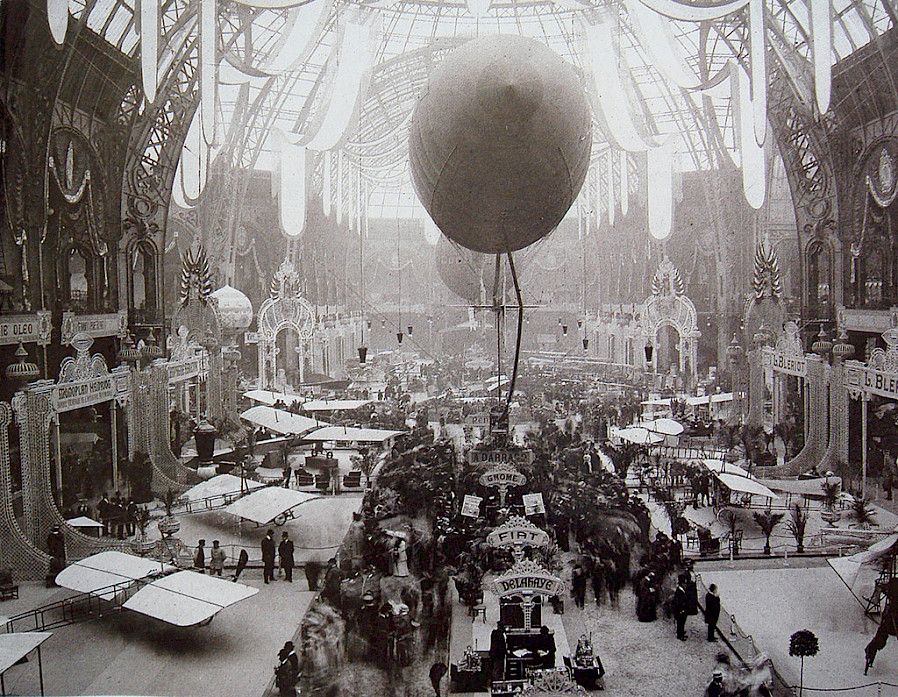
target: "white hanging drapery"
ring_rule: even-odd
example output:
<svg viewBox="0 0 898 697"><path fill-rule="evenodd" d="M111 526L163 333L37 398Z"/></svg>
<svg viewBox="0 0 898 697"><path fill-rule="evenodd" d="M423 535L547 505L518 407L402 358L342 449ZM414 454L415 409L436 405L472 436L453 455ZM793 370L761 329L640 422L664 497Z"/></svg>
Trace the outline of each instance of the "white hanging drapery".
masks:
<svg viewBox="0 0 898 697"><path fill-rule="evenodd" d="M811 43L814 67L814 79L817 108L820 114L826 113L829 108L831 96L832 38L831 0L810 0L811 36Z"/></svg>
<svg viewBox="0 0 898 697"><path fill-rule="evenodd" d="M652 237L659 240L665 239L671 234L673 206L673 143L672 139L660 147L649 150L647 154L647 195L649 231Z"/></svg>
<svg viewBox="0 0 898 697"><path fill-rule="evenodd" d="M305 59L314 47L316 40L324 28L333 6L333 0L315 0L311 2L291 9L288 19L289 26L281 32L277 45L270 58L259 66L262 71L271 74L279 74L292 69Z"/></svg>
<svg viewBox="0 0 898 697"><path fill-rule="evenodd" d="M200 34L199 59L200 65L200 105L202 130L203 136L207 144L211 145L216 142L215 119L217 79L216 71L217 65L216 47L217 27L217 0L200 0Z"/></svg>
<svg viewBox="0 0 898 697"><path fill-rule="evenodd" d="M323 211L325 216L330 216L332 204L331 162L333 155L329 150L321 154L323 158L322 167L322 199Z"/></svg>
<svg viewBox="0 0 898 697"><path fill-rule="evenodd" d="M616 206L615 199L614 173L613 160L613 150L609 149L606 154L605 160L606 170L606 180L607 184L606 188L608 216L609 224L613 226L615 222L615 210Z"/></svg>
<svg viewBox="0 0 898 697"><path fill-rule="evenodd" d="M330 150L336 148L341 143L361 100L366 80L370 73L371 61L371 29L366 26L346 22L342 30L343 36L336 53L332 56L338 63L327 107L322 114L313 135L304 144L312 150Z"/></svg>
<svg viewBox="0 0 898 697"><path fill-rule="evenodd" d="M639 0L627 0L626 5L633 28L641 46L646 52L655 68L669 81L680 88L692 89L700 86L700 80L686 61L670 28L670 21L647 7Z"/></svg>
<svg viewBox="0 0 898 697"><path fill-rule="evenodd" d="M767 105L766 30L764 0L749 0L750 59L751 67L751 96L753 107L753 113L754 133L757 144L763 146L766 137Z"/></svg>
<svg viewBox="0 0 898 697"><path fill-rule="evenodd" d="M158 35L159 31L158 0L139 0L140 24L140 52L142 87L146 101L150 103L155 103L158 84Z"/></svg>
<svg viewBox="0 0 898 697"><path fill-rule="evenodd" d="M638 131L629 106L629 100L622 81L622 59L617 48L609 22L604 22L599 24L586 26L585 32L590 70L597 100L596 108L608 126L611 138L618 146L629 152L642 152L658 144L644 136Z"/></svg>
<svg viewBox="0 0 898 697"><path fill-rule="evenodd" d="M731 74L730 81L732 93L733 112L735 117L735 128L741 156L742 179L744 196L749 205L756 210L762 208L766 194L766 166L763 147L758 145L755 135L753 120L755 111L752 103L749 77L743 68L734 61L731 64Z"/></svg>
<svg viewBox="0 0 898 697"><path fill-rule="evenodd" d="M620 195L621 213L624 217L628 214L629 202L629 157L626 152L620 151L619 156L620 182Z"/></svg>
<svg viewBox="0 0 898 697"><path fill-rule="evenodd" d="M673 19L698 22L699 21L713 21L724 17L745 7L749 0L735 0L722 4L717 4L706 6L682 3L675 0L639 0L646 6L661 14Z"/></svg>
<svg viewBox="0 0 898 697"><path fill-rule="evenodd" d="M304 146L292 144L282 132L276 131L279 143L279 179L280 183L279 202L280 226L285 235L289 237L299 237L304 230L306 213L306 168L307 152Z"/></svg>
<svg viewBox="0 0 898 697"><path fill-rule="evenodd" d="M52 37L56 44L61 45L65 42L67 32L69 15L69 5L68 0L47 0L46 5L49 27Z"/></svg>

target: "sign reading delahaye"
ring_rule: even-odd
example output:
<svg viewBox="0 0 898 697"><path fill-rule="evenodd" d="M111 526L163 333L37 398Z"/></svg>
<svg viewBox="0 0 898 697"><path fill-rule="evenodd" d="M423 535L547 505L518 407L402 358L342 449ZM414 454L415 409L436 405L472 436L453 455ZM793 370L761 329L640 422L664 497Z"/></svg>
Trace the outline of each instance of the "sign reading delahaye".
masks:
<svg viewBox="0 0 898 697"><path fill-rule="evenodd" d="M500 598L514 595L527 594L535 594L547 596L560 595L564 594L565 584L561 579L551 574L533 561L527 560L516 564L509 571L495 579L491 585L491 591Z"/></svg>

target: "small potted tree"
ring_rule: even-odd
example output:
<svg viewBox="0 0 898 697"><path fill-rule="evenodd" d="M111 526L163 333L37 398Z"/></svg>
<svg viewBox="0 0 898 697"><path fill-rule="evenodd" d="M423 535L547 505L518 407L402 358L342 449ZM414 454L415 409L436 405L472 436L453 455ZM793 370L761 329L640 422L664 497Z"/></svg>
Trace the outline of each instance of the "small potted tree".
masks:
<svg viewBox="0 0 898 697"><path fill-rule="evenodd" d="M805 657L812 657L817 655L819 651L819 644L818 639L814 633L806 629L795 632L790 638L789 656L799 656L801 662L800 675L799 697L803 694L803 665Z"/></svg>
<svg viewBox="0 0 898 697"><path fill-rule="evenodd" d="M157 527L163 538L168 538L177 533L180 529L180 522L173 516L173 506L178 497L172 489L168 489L163 498L163 505L167 514L157 522Z"/></svg>
<svg viewBox="0 0 898 697"><path fill-rule="evenodd" d="M137 528L137 533L134 538L130 543L131 548L137 555L144 556L151 552L155 545L155 541L149 540L147 534L147 530L150 520L150 516L148 510L144 507L139 507L135 517L135 524Z"/></svg>
<svg viewBox="0 0 898 697"><path fill-rule="evenodd" d="M824 509L821 513L821 518L826 522L831 524L839 520L841 514L834 508L838 502L841 487L839 482L835 481L830 482L828 478L821 484L823 492L823 499Z"/></svg>
<svg viewBox="0 0 898 697"><path fill-rule="evenodd" d="M765 555L771 555L770 538L774 529L784 517L784 514L778 513L774 513L770 511L764 511L762 512L754 512L753 517L765 536L765 545L763 551Z"/></svg>
<svg viewBox="0 0 898 697"><path fill-rule="evenodd" d="M787 527L795 539L797 544L797 553L804 553L804 539L806 528L808 521L808 513L803 509L799 503L795 503L791 511L791 515L790 519L787 523Z"/></svg>

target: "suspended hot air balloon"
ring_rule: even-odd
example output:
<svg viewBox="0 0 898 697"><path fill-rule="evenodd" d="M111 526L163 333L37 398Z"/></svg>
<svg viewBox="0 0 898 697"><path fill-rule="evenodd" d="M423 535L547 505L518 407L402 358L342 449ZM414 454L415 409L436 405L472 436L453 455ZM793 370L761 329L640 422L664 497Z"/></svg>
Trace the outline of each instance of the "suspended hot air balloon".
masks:
<svg viewBox="0 0 898 697"><path fill-rule="evenodd" d="M413 183L421 202L445 236L473 251L496 254L520 250L554 230L578 195L587 172L591 148L591 117L584 89L573 67L542 43L525 37L501 35L477 38L462 45L433 69L427 88L415 108L410 128L410 160Z"/></svg>
<svg viewBox="0 0 898 697"><path fill-rule="evenodd" d="M492 269L493 257L468 250L452 243L445 237L441 235L436 247L436 265L438 274L448 289L472 305L481 302L481 284L488 288L492 281Z"/></svg>

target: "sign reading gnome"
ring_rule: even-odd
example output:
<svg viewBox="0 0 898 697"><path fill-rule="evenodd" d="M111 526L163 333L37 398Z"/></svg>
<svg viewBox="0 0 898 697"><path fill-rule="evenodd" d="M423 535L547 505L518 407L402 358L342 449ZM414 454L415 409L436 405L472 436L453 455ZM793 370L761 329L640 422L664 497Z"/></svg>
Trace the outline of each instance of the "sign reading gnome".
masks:
<svg viewBox="0 0 898 697"><path fill-rule="evenodd" d="M487 537L487 541L491 546L499 548L510 548L516 561L523 560L524 550L526 546L537 547L546 547L549 543L549 537L547 533L525 518L518 516L513 516L502 525L494 529Z"/></svg>
<svg viewBox="0 0 898 697"><path fill-rule="evenodd" d="M518 487L527 484L527 477L516 469L513 465L506 463L487 463L488 469L482 474L478 480L480 484L485 487L498 489L500 496L500 506L504 507L507 490L511 487Z"/></svg>

